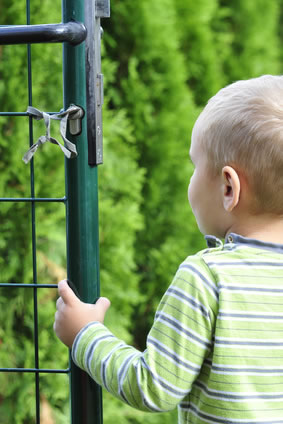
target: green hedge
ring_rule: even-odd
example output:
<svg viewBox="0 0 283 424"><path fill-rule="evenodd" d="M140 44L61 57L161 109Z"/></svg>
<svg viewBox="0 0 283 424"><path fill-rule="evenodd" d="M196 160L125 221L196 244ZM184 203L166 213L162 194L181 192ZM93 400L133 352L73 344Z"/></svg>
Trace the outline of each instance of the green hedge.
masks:
<svg viewBox="0 0 283 424"><path fill-rule="evenodd" d="M232 0L228 2L213 0L154 0L112 0L112 18L104 21L103 70L105 78L104 133L104 165L99 167L100 213L101 292L111 299L112 305L106 321L116 335L142 349L160 297L170 282L180 262L188 255L204 247L204 241L198 230L187 200L187 187L192 170L188 160L190 133L197 115L210 96L223 86L237 79L253 77L265 73L280 73L282 68L280 45L282 2L274 0ZM25 289L14 290L0 289L0 367L32 367L34 359L33 334L33 293ZM0 239L0 282L32 282L31 225L30 207L22 203L0 203L1 234ZM28 147L28 123L26 118L0 117L0 197L30 196L29 167L22 162L21 157ZM43 283L54 283L65 275L65 213L63 205L39 203L36 207L38 262L38 280ZM62 73L61 46L57 45L32 46L33 86L33 106L48 111L59 111L62 106ZM0 46L0 110L5 111L24 111L28 103L26 46ZM34 384L32 375L1 373L0 378L0 424L31 424L34 416ZM40 365L47 368L67 366L67 350L56 340L52 330L56 296L54 290L39 290ZM64 159L56 146L46 145L35 158L36 194L40 196L62 196L64 192ZM69 424L67 376L41 376L42 411L52 416L55 424ZM177 413L150 415L135 411L104 393L104 421L137 424L145 421L150 424L172 423ZM32 23L48 23L61 21L60 0L32 0ZM0 7L0 25L25 24L25 2L2 0ZM34 123L35 138L45 130L41 123Z"/></svg>

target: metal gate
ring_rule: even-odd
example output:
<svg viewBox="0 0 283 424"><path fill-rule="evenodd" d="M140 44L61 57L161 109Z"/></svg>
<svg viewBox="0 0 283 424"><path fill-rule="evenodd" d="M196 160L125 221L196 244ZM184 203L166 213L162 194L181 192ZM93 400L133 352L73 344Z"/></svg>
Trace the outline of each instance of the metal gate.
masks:
<svg viewBox="0 0 283 424"><path fill-rule="evenodd" d="M81 115L69 122L69 129L67 137L76 147L78 155L74 158L65 160L66 178L66 192L63 198L39 198L35 196L35 183L34 158L30 162L30 196L23 198L0 198L0 202L24 202L30 205L31 212L33 280L30 284L14 283L1 283L0 287L8 289L33 290L34 362L34 368L0 368L0 372L30 373L34 375L35 385L36 424L40 424L40 379L42 374L65 373L70 375L70 403L72 424L102 423L102 402L101 389L82 371L77 368L70 359L69 369L40 369L38 337L40 331L38 319L38 290L45 288L57 288L56 284L41 284L37 276L36 218L36 206L40 202L64 203L66 211L67 276L74 284L82 300L93 303L99 295L99 258L98 235L98 196L97 165L102 163L102 119L101 110L103 102L103 76L101 72L101 60L100 49L101 35L100 18L110 17L110 0L62 0L62 24L30 25L30 0L26 0L27 25L0 27L0 45L9 44L27 44L28 84L28 106L33 106L32 87L31 43L63 43L63 79L64 93L63 110L65 111L72 105L78 106ZM33 118L27 112L12 112L0 112L0 116L25 116L29 121L29 143L33 146Z"/></svg>

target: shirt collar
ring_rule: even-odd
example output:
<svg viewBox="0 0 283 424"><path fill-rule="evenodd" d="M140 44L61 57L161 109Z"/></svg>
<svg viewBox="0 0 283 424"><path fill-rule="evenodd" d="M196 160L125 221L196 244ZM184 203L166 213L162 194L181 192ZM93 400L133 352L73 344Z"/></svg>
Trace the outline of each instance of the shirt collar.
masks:
<svg viewBox="0 0 283 424"><path fill-rule="evenodd" d="M223 244L221 240L216 237L212 235L205 235L205 238L207 245L208 248L223 247Z"/></svg>
<svg viewBox="0 0 283 424"><path fill-rule="evenodd" d="M235 233L229 233L225 239L225 244L243 245L251 247L263 249L272 251L280 253L283 253L283 244L281 244L266 242L255 239L249 238L239 235ZM212 235L206 235L205 238L208 248L220 247L224 245L221 240L216 237Z"/></svg>
<svg viewBox="0 0 283 424"><path fill-rule="evenodd" d="M240 244L245 245L251 247L263 249L277 252L279 253L283 253L283 244L272 243L250 238L244 237L235 233L231 233L227 235L225 239L225 243Z"/></svg>

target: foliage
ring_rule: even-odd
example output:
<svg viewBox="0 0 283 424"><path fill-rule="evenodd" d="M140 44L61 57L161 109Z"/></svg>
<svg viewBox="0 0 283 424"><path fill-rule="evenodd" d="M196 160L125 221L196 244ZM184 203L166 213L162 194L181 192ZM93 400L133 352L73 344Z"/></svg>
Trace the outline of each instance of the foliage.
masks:
<svg viewBox="0 0 283 424"><path fill-rule="evenodd" d="M101 291L113 302L106 323L117 336L142 349L160 297L170 282L180 262L188 255L205 246L187 202L186 192L192 168L187 159L191 129L200 110L210 97L223 86L237 79L248 78L265 73L280 73L282 68L280 51L282 3L275 0L200 0L196 2L192 0L112 0L111 19L104 21L103 70L105 78L104 133L104 165L99 167L100 213ZM36 278L41 283L55 282L65 276L65 210L63 204L37 204L35 208L37 252L37 276L33 273L31 235L31 206L20 202L1 202L0 207L1 236L0 241L0 283L33 282ZM0 289L0 296L0 367L34 367L34 292L30 289ZM0 117L0 197L30 197L29 169L20 159L28 147L29 122L25 117ZM62 106L62 74L61 45L34 45L32 49L33 106L46 111L59 111ZM24 112L28 103L26 46L0 46L0 110ZM0 424L25 424L34 422L34 377L27 373L0 373ZM38 289L40 365L45 368L67 367L68 352L56 339L52 330L56 293L51 289ZM64 161L57 147L46 145L35 161L35 194L44 197L60 197L64 195ZM69 422L67 377L63 375L41 375L40 380L42 410L48 407L54 423L65 424ZM143 423L156 424L176 421L176 412L152 415L135 411L104 393L104 419L107 424L116 421L134 424ZM33 0L31 8L32 23L48 23L61 21L60 0ZM24 1L12 2L2 0L0 7L0 25L26 23ZM43 124L37 122L34 126L34 140L44 132Z"/></svg>
<svg viewBox="0 0 283 424"><path fill-rule="evenodd" d="M229 24L234 33L232 46L234 54L230 56L227 62L230 71L231 79L244 79L254 77L265 73L274 74L280 73L281 68L279 60L280 54L280 47L279 29L280 23L279 19L282 6L278 1L272 0L267 3L265 0L261 0L257 2L252 1L234 0L230 7L230 14L233 19L230 18Z"/></svg>

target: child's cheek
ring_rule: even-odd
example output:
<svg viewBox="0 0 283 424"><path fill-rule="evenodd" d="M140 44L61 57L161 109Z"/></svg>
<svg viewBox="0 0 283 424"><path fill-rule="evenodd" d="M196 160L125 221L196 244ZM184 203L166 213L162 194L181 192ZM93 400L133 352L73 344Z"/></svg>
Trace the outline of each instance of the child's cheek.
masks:
<svg viewBox="0 0 283 424"><path fill-rule="evenodd" d="M195 184L194 179L195 181L195 175L193 174L190 180L188 188L188 199L190 204L193 210L193 207L195 199L195 194L196 196L195 189Z"/></svg>

